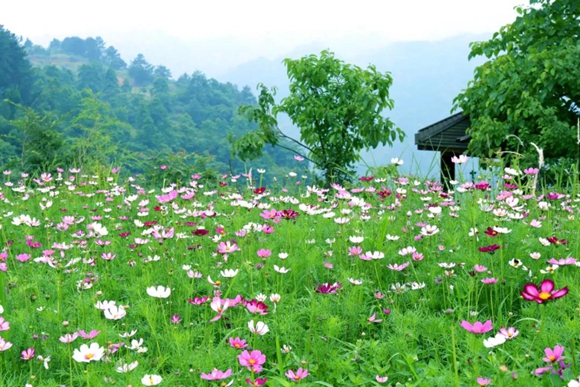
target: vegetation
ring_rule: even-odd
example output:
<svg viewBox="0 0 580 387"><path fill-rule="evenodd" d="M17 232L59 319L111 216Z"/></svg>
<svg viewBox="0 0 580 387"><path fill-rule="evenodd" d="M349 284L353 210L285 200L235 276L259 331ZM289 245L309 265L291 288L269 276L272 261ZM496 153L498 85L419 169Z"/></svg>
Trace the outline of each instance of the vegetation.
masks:
<svg viewBox="0 0 580 387"><path fill-rule="evenodd" d="M0 206L0 368L0 386L166 385L177 386L255 385L280 386L461 386L465 385L562 386L578 376L578 336L569 333L580 329L578 314L579 195L578 176L569 179L569 188L534 186L536 169L521 171L512 168L489 170L475 184L461 181L449 193L437 183L412 176L366 176L353 186L334 185L328 189L300 184L292 172L282 186L258 189L267 173L202 178L201 173L179 183L166 173L176 167L170 164L149 181L142 175L121 179L116 169L92 176L77 168L48 170L36 179L5 171ZM154 185L164 179L165 187Z"/></svg>
<svg viewBox="0 0 580 387"><path fill-rule="evenodd" d="M398 138L402 141L405 133L395 126L389 119L382 116L384 110L393 108L394 101L389 98L389 89L392 83L392 77L387 73L379 73L372 64L365 70L338 60L329 51L324 51L318 56L312 55L296 60L288 59L284 60L290 81L290 95L276 104L274 97L275 89L269 90L263 85L259 85L260 93L258 105L243 107L242 111L253 121L259 123L259 130L243 135L236 143L236 151L243 159L261 156L261 150L265 144L277 145L284 139L290 139L278 127L277 117L279 113L287 114L291 120L300 130L300 141L291 139L308 153L308 158L323 172L326 182L343 182L352 178L354 163L360 160L360 150L374 148L380 145L392 144Z"/></svg>
<svg viewBox="0 0 580 387"><path fill-rule="evenodd" d="M88 173L97 172L103 168L121 167L126 173L142 173L158 177L152 171L172 162L174 175L189 179L191 169L213 176L218 172L225 173L244 169L244 164L233 156L233 142L243 134L254 129L253 125L237 113L239 105L256 105L256 100L248 88L240 90L232 84L223 84L205 77L202 73L184 74L174 81L169 70L163 66L153 66L147 62L143 55L139 55L127 66L113 46L108 47L100 37L83 39L75 37L52 41L48 49L33 45L29 40L23 46L12 33L0 26L0 49L6 59L0 62L0 164L7 169L35 174L64 165L81 168ZM256 165L266 166L273 172L284 174L294 161L292 151L268 147ZM32 57L37 66L31 66L27 56ZM292 145L288 142L286 147L292 150Z"/></svg>
<svg viewBox="0 0 580 387"><path fill-rule="evenodd" d="M580 51L580 26L577 21L580 16L580 3L575 0L530 0L530 6L518 8L519 15L513 23L503 27L487 42L472 43L470 58L484 56L491 59L476 69L474 78L467 87L455 100L456 108L461 108L471 119L469 152L474 156L494 157L497 151L517 152L525 155L524 163L531 166L538 158L532 143L543 149L547 164L563 163L567 165L577 162L580 155L580 139L577 127L580 116L578 105L580 98L580 71L577 61Z"/></svg>

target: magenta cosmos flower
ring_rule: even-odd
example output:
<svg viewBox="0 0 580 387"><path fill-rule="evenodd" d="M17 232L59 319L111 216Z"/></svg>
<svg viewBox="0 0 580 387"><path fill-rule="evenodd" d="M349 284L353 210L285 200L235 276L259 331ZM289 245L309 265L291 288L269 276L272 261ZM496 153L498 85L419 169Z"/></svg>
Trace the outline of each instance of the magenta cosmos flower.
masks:
<svg viewBox="0 0 580 387"><path fill-rule="evenodd" d="M482 334L490 331L493 329L491 320L488 320L483 324L477 320L473 325L465 320L461 322L461 326L466 330L469 332L477 334Z"/></svg>
<svg viewBox="0 0 580 387"><path fill-rule="evenodd" d="M567 287L565 287L559 290L554 290L555 286L553 280L547 279L540 284L539 288L534 284L526 284L524 287L522 292L520 293L524 299L531 301L535 301L540 304L550 300L556 299L565 296L569 291Z"/></svg>

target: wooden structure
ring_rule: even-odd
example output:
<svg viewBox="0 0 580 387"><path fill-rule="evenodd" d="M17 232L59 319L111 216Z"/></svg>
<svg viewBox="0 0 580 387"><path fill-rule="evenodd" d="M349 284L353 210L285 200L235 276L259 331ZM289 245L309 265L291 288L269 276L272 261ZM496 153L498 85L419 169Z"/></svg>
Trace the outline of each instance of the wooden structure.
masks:
<svg viewBox="0 0 580 387"><path fill-rule="evenodd" d="M441 178L441 182L443 186L447 186L448 181L455 178L455 164L450 160L454 156L458 156L466 152L470 138L470 135L466 133L471 124L469 117L460 112L419 130L415 135L415 143L419 150L424 150L437 151L441 152L440 162Z"/></svg>

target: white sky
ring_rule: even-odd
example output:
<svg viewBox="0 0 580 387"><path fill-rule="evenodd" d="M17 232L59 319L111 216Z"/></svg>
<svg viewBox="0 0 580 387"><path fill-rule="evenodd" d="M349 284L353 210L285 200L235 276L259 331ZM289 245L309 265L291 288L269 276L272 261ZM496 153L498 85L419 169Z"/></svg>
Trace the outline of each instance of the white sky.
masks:
<svg viewBox="0 0 580 387"><path fill-rule="evenodd" d="M515 5L528 4L527 0L314 0L165 0L161 1L109 0L92 1L82 0L0 0L0 24L18 36L31 39L34 43L46 46L53 38L101 36L108 45L114 45L128 62L140 52L153 64L177 64L178 58L169 58L180 54L184 62L194 62L207 72L222 70L261 56L271 59L284 55L297 47L316 42L332 48L359 49L381 46L390 41L417 40L436 40L464 33L492 33L516 18ZM180 73L183 69L175 65L175 72Z"/></svg>

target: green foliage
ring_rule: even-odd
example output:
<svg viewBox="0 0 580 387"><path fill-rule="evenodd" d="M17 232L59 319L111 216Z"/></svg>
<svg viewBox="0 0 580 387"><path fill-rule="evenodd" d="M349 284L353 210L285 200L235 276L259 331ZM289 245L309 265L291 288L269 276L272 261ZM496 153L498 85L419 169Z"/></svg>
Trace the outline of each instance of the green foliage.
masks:
<svg viewBox="0 0 580 387"><path fill-rule="evenodd" d="M180 173L166 174L168 179L180 179L195 172L211 171L222 173L245 169L244 164L233 157L231 138L238 137L256 128L236 112L241 104L255 104L256 100L247 87L240 91L235 85L219 83L200 72L182 76L173 82L169 69L162 65L154 67L139 54L128 70L114 46L107 47L100 37L84 39L73 37L52 41L48 50L41 52L29 41L22 46L15 36L2 28L0 32L0 49L6 61L0 59L0 159L5 167L20 172L36 173L53 165L72 165L88 173L118 166L125 172L141 173L159 168L161 162L180 164L168 170ZM294 163L291 153L267 147L255 166L285 175ZM35 66L31 68L26 56L27 52Z"/></svg>
<svg viewBox="0 0 580 387"><path fill-rule="evenodd" d="M7 98L16 103L27 103L30 101L32 84L31 67L29 62L26 57L25 51L17 37L12 33L0 25L0 51L1 55L0 64L0 101Z"/></svg>
<svg viewBox="0 0 580 387"><path fill-rule="evenodd" d="M373 65L365 69L345 63L335 58L332 52L324 51L318 56L312 55L296 60L284 59L290 81L290 95L277 104L274 99L275 89L269 90L263 85L258 85L260 92L257 106L247 106L242 109L250 121L257 122L259 126L258 130L239 139L236 145L236 153L243 158L257 157L263 144L279 145L280 138L288 138L305 149L310 160L323 171L326 182L348 180L355 163L359 160L359 152L363 149L375 148L379 145L393 144L397 137L402 140L405 134L387 118L382 116L384 109L393 109L393 100L389 98L389 89L392 84L392 78L389 73L379 73ZM287 114L295 125L300 128L300 142L290 138L280 131L277 124L277 117L279 113Z"/></svg>
<svg viewBox="0 0 580 387"><path fill-rule="evenodd" d="M519 15L513 23L503 27L488 41L472 43L470 57L485 56L491 60L476 68L474 78L465 90L455 98L455 108L460 108L471 117L470 141L469 152L476 156L493 156L498 150L519 152L525 155L525 164L537 164L537 155L530 143L534 143L544 150L547 162L553 162L562 157L578 158L579 152L576 124L580 116L578 106L580 99L580 70L577 59L580 54L580 26L577 21L580 16L580 2L573 0L532 0L529 7L518 9Z"/></svg>

